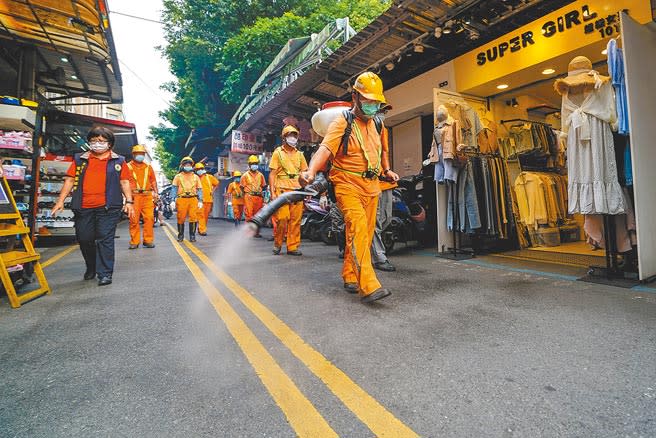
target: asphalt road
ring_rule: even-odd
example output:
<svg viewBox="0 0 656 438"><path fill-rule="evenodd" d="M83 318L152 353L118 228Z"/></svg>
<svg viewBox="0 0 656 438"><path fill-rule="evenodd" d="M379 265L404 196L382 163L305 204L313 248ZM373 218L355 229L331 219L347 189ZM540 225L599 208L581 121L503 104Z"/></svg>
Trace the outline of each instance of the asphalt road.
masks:
<svg viewBox="0 0 656 438"><path fill-rule="evenodd" d="M506 268L485 261L455 262L438 259L426 251L402 251L391 258L399 271L379 275L394 295L374 305L364 305L343 290L335 247L303 242L304 257L272 256L270 241L231 235L232 225L213 220L208 237L200 237L194 248L175 245L160 228L156 230L157 248L128 251L127 229L121 229L114 284L103 289L81 279L84 270L78 250L45 268L54 293L11 310L4 295L0 300L0 437L204 436L241 437L343 436L578 437L656 436L656 290L641 291L570 281L570 276ZM59 250L49 248L45 259Z"/></svg>

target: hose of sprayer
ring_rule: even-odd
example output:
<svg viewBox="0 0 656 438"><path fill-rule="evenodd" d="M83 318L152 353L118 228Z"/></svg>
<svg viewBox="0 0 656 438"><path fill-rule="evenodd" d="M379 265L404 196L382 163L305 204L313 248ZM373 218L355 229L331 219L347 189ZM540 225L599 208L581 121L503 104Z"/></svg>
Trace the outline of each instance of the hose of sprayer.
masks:
<svg viewBox="0 0 656 438"><path fill-rule="evenodd" d="M307 196L314 196L328 190L328 182L324 176L320 174L318 174L313 183L298 191L293 191L284 193L268 204L263 207L256 215L251 218L250 222L255 225L258 229L265 225L268 221L279 208L286 204L301 201Z"/></svg>

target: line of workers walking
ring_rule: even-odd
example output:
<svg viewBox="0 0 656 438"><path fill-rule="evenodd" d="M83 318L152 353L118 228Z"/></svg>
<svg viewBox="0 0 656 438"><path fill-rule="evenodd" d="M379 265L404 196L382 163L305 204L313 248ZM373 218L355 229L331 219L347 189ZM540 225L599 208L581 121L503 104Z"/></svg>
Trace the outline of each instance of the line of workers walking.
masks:
<svg viewBox="0 0 656 438"><path fill-rule="evenodd" d="M371 302L389 296L390 292L382 287L373 269L394 270L388 262L372 264L371 243L382 228L380 211L379 199L394 186L399 177L390 169L387 134L379 115L386 104L381 79L371 71L359 75L353 86L353 108L332 122L318 150L309 165L297 147L299 132L296 127L287 124L281 132L282 144L274 150L269 166L271 170L268 183L260 170L257 156L249 156L247 171L242 175L236 171L227 192L232 200L235 224L239 224L243 210L248 221L263 207L265 187L269 186L272 199L311 183L319 171L326 172L328 167L334 191L333 198L344 219L344 263L342 275L346 291L360 294L364 302ZM64 209L64 200L71 194L71 207L75 215L76 234L86 266L85 281L97 277L100 286L111 284L114 265L114 235L123 209L130 219L130 249L155 247L153 229L155 204L159 198L153 167L144 162L146 151L143 145L135 145L132 150L133 159L126 163L125 158L113 152L115 137L112 131L103 127L93 127L87 135L89 150L76 155L68 171L59 197L52 211L53 216ZM207 236L207 220L213 205L213 191L220 182L207 172L203 163L195 163L191 157L184 157L180 164L180 171L173 179L172 195L176 201L177 213L178 241L184 240L185 222L189 221L189 240L195 242L197 233ZM301 226L303 202L286 203L274 216L274 255L280 254L285 243L287 255L300 256ZM391 209L391 202L380 202L381 208ZM381 192L381 180L389 183Z"/></svg>

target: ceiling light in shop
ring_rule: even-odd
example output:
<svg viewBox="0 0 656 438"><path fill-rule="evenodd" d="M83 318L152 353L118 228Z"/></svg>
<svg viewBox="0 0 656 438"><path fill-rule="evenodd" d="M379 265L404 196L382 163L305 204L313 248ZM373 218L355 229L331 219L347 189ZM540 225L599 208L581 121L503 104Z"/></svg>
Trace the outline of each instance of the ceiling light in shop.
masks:
<svg viewBox="0 0 656 438"><path fill-rule="evenodd" d="M79 78L75 75L71 75L71 79L76 80Z"/></svg>
<svg viewBox="0 0 656 438"><path fill-rule="evenodd" d="M60 58L62 62L68 63L69 61L67 57L62 57Z"/></svg>
<svg viewBox="0 0 656 438"><path fill-rule="evenodd" d="M450 20L445 23L443 31L444 34L449 34L452 32L452 28L454 24L454 20Z"/></svg>
<svg viewBox="0 0 656 438"><path fill-rule="evenodd" d="M393 70L395 66L393 62L388 62L390 63L387 63L385 67L389 71Z"/></svg>
<svg viewBox="0 0 656 438"><path fill-rule="evenodd" d="M435 38L439 38L438 39L442 36L443 29L439 26L435 28L434 34Z"/></svg>
<svg viewBox="0 0 656 438"><path fill-rule="evenodd" d="M601 54L605 56L606 56L608 52L607 49L603 49L605 50L602 50Z"/></svg>
<svg viewBox="0 0 656 438"><path fill-rule="evenodd" d="M508 88L510 86L507 84L501 84L496 87L496 88L500 90L503 90Z"/></svg>
<svg viewBox="0 0 656 438"><path fill-rule="evenodd" d="M555 73L556 70L552 68L548 68L544 70L543 69L542 74L547 75L549 75Z"/></svg>
<svg viewBox="0 0 656 438"><path fill-rule="evenodd" d="M416 44L413 49L415 53L423 53L424 51L424 46L420 44Z"/></svg>

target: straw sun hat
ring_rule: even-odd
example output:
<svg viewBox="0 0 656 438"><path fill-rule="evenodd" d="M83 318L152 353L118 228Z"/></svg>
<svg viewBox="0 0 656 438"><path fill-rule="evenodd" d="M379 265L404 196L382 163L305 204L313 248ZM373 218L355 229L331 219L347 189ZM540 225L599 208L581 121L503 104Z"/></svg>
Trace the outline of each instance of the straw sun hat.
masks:
<svg viewBox="0 0 656 438"><path fill-rule="evenodd" d="M568 75L564 78L557 79L554 84L554 88L559 94L570 93L579 93L593 88L598 89L604 83L611 79L605 76L600 75L597 71L593 70L591 61L587 57L581 56L577 56L568 64Z"/></svg>

